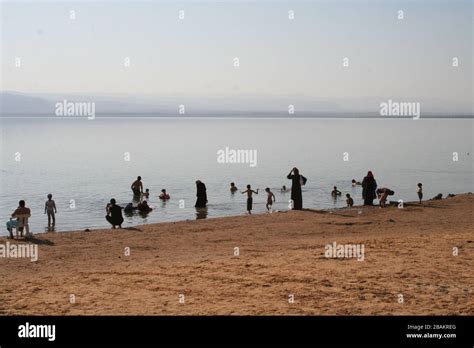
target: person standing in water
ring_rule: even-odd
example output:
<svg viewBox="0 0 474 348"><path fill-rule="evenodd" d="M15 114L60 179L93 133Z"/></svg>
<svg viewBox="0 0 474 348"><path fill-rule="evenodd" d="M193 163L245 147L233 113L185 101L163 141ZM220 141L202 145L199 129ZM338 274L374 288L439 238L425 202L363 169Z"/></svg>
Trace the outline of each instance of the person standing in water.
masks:
<svg viewBox="0 0 474 348"><path fill-rule="evenodd" d="M196 208L202 208L206 207L208 200L207 201L207 196L206 187L204 183L197 179L196 183L196 187L197 193L196 192L197 199L195 205Z"/></svg>
<svg viewBox="0 0 474 348"><path fill-rule="evenodd" d="M131 188L133 192L134 196L140 196L143 192L143 184L141 180L142 179L141 176L138 176L136 180L132 183Z"/></svg>
<svg viewBox="0 0 474 348"><path fill-rule="evenodd" d="M252 195L253 193L258 194L259 189L258 189L255 191L251 189L251 185L247 185L247 190L242 192L242 194L248 193L247 194L247 210L249 215L251 215L251 213L253 201Z"/></svg>
<svg viewBox="0 0 474 348"><path fill-rule="evenodd" d="M346 201L347 207L352 207L354 203L353 199L348 192L346 195Z"/></svg>
<svg viewBox="0 0 474 348"><path fill-rule="evenodd" d="M377 184L372 172L368 170L367 176L363 178L362 185L362 197L364 201L364 205L369 205L369 206L373 205L373 200L377 197L376 194Z"/></svg>
<svg viewBox="0 0 474 348"><path fill-rule="evenodd" d="M52 226L54 229L55 225L55 213L57 213L56 205L54 200L52 200L52 194L48 194L47 196L48 200L45 203L45 214L47 214L48 222L48 228L52 227L51 226L51 219L52 221Z"/></svg>
<svg viewBox="0 0 474 348"><path fill-rule="evenodd" d="M417 185L418 189L417 188L417 193L419 200L420 205L422 202L423 194L422 187L422 183L418 183Z"/></svg>
<svg viewBox="0 0 474 348"><path fill-rule="evenodd" d="M292 180L291 195L291 199L293 203L293 210L301 210L303 206L302 194L301 185L301 174L300 176L299 171L295 166L290 172L286 178Z"/></svg>
<svg viewBox="0 0 474 348"><path fill-rule="evenodd" d="M275 201L275 196L272 191L271 193L270 187L269 189L268 186L265 190L267 193L267 200L266 207L269 212L271 211L272 205L276 200Z"/></svg>
<svg viewBox="0 0 474 348"><path fill-rule="evenodd" d="M331 193L332 196L335 197L340 196L342 194L341 191L338 190L336 185L335 187L334 185L333 190Z"/></svg>

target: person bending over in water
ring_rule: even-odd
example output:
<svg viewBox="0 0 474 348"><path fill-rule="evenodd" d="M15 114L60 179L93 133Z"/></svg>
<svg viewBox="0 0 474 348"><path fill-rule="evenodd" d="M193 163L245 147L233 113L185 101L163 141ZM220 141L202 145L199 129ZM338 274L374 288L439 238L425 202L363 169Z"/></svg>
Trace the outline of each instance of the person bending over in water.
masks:
<svg viewBox="0 0 474 348"><path fill-rule="evenodd" d="M352 207L354 203L353 198L352 199L349 193L347 193L346 196L346 201L347 207Z"/></svg>
<svg viewBox="0 0 474 348"><path fill-rule="evenodd" d="M420 205L422 202L423 194L422 187L422 183L418 183L417 185L418 189L417 188L417 193L419 200Z"/></svg>
<svg viewBox="0 0 474 348"><path fill-rule="evenodd" d="M271 189L267 187L265 190L267 193L267 200L266 207L268 211L271 211L272 205L276 200L275 199L275 195L269 190Z"/></svg>
<svg viewBox="0 0 474 348"><path fill-rule="evenodd" d="M354 179L352 179L352 186L362 185L361 182L357 181Z"/></svg>
<svg viewBox="0 0 474 348"><path fill-rule="evenodd" d="M160 196L159 194L159 199L163 200L167 200L170 199L170 195L166 192L166 189L162 189L161 192Z"/></svg>
<svg viewBox="0 0 474 348"><path fill-rule="evenodd" d="M115 226L119 226L119 228L122 228L122 224L124 220L122 214L122 207L121 207L116 204L116 199L112 198L106 208L107 214L105 218L112 225L112 229L115 229Z"/></svg>
<svg viewBox="0 0 474 348"><path fill-rule="evenodd" d="M386 201L388 196L394 194L394 191L391 190L387 188L383 187L376 190L377 196L379 200L380 207L383 208L386 206Z"/></svg>
<svg viewBox="0 0 474 348"><path fill-rule="evenodd" d="M237 190L238 192L238 188L236 187L234 182L231 182L230 185L230 191L232 194L236 192Z"/></svg>
<svg viewBox="0 0 474 348"><path fill-rule="evenodd" d="M51 219L52 221L52 226L54 229L55 225L55 213L57 213L56 205L54 200L52 200L52 194L48 194L47 196L48 200L45 203L45 214L47 214L48 222L48 229L51 225Z"/></svg>
<svg viewBox="0 0 474 348"><path fill-rule="evenodd" d="M247 190L242 192L242 194L248 193L247 194L247 210L250 215L251 213L253 200L252 195L253 193L258 194L259 189L258 189L255 191L251 189L251 185L247 185Z"/></svg>
<svg viewBox="0 0 474 348"><path fill-rule="evenodd" d="M331 194L333 197L340 196L342 194L341 191L337 190L337 188L335 185L333 188L333 192L332 190Z"/></svg>
<svg viewBox="0 0 474 348"><path fill-rule="evenodd" d="M142 179L141 176L138 176L136 180L132 183L131 188L135 196L139 196L142 192L143 194L143 184L141 180Z"/></svg>

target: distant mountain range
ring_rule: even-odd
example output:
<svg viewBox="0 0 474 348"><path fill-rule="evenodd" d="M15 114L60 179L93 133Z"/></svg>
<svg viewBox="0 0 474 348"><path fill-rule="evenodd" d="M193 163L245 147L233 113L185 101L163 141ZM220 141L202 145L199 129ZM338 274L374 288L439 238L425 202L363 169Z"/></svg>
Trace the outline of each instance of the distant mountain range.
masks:
<svg viewBox="0 0 474 348"><path fill-rule="evenodd" d="M294 116L299 117L375 117L380 116L380 104L388 98L377 97L343 100L286 95L282 96L186 96L182 95L164 96L138 96L91 94L55 94L23 93L11 91L0 92L0 116L55 116L56 103L63 103L64 99L70 102L94 102L97 115L106 116L111 115L118 116L123 115L158 116L237 116L260 117L288 117L289 106L294 105ZM441 101L425 100L420 102L422 117L473 117L473 105L450 105ZM407 101L415 101L402 98L390 98L394 100ZM181 104L184 115L179 113Z"/></svg>

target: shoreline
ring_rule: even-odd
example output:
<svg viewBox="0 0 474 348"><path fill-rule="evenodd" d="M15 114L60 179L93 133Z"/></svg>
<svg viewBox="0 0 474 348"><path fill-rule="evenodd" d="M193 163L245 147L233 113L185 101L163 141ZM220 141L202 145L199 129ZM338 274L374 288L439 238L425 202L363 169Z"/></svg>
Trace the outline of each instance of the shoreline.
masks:
<svg viewBox="0 0 474 348"><path fill-rule="evenodd" d="M201 220L234 218L249 216L246 212L239 215L233 215L209 217L202 219L188 219L172 221L166 221L149 223L133 225L128 227L123 227L122 230L131 230L143 226L151 226L165 224L170 224L184 222L189 222ZM371 208L370 206L359 205L351 207L344 207L324 208L320 209L314 208L303 208L302 211L316 212L322 214L334 211L350 211ZM106 228L98 227L96 228L87 228L80 230L76 229L68 230L48 231L40 232L33 232L33 236L54 233L62 233L83 232L87 233L106 230L114 230L110 227ZM441 201L452 197L447 196L439 200L430 199L422 201L421 205L416 201L402 202L406 206L413 206L411 207L422 206L427 202L436 201ZM398 205L398 202L392 201L387 201L387 207L383 209L391 208ZM278 214L290 212L293 210L290 209L286 210L276 210L271 214ZM250 216L264 216L269 215L267 211L262 213L255 213ZM465 193L456 193L453 197L455 197L461 195L469 195L473 192L467 192ZM374 203L372 207L379 208L378 204ZM0 235L0 239L8 237L6 235ZM118 227L116 230L120 230Z"/></svg>
<svg viewBox="0 0 474 348"><path fill-rule="evenodd" d="M474 257L473 222L474 194L463 194L447 199L426 201L421 205L398 208L358 207L328 211L305 210L280 213L218 218L142 225L128 229L82 231L36 234L33 241L38 247L38 260L34 262L25 258L0 258L0 286L4 295L0 315L472 315L474 311L473 274ZM355 258L327 258L324 247L335 242L339 245L364 245L364 258L359 261ZM0 244L13 241L1 236ZM460 254L453 256L453 248L457 248ZM398 303L399 295L403 295L404 303ZM294 303L288 301L289 295L294 295ZM69 302L72 294L76 302ZM179 302L182 294L185 302Z"/></svg>

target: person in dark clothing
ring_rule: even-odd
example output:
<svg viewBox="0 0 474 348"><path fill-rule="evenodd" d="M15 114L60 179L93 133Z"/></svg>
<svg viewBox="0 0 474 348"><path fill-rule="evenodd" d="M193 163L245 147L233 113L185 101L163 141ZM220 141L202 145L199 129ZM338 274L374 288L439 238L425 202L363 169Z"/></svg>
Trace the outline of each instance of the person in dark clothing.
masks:
<svg viewBox="0 0 474 348"><path fill-rule="evenodd" d="M301 210L303 205L302 197L301 182L301 174L300 176L299 171L295 166L290 172L287 177L288 179L292 180L291 195L291 199L293 202L293 209L296 210Z"/></svg>
<svg viewBox="0 0 474 348"><path fill-rule="evenodd" d="M376 197L376 194L377 184L372 172L368 170L367 176L363 178L362 185L362 197L364 201L364 205L373 205L373 201Z"/></svg>
<svg viewBox="0 0 474 348"><path fill-rule="evenodd" d="M202 208L202 207L206 207L207 202L208 202L207 198L206 187L204 183L199 180L197 180L196 182L197 194L196 192L197 199L195 205L195 207Z"/></svg>
<svg viewBox="0 0 474 348"><path fill-rule="evenodd" d="M122 207L116 205L116 200L112 198L106 208L107 214L105 218L111 224L113 229L115 229L115 226L119 226L119 228L122 228L122 224L124 220L122 214Z"/></svg>

